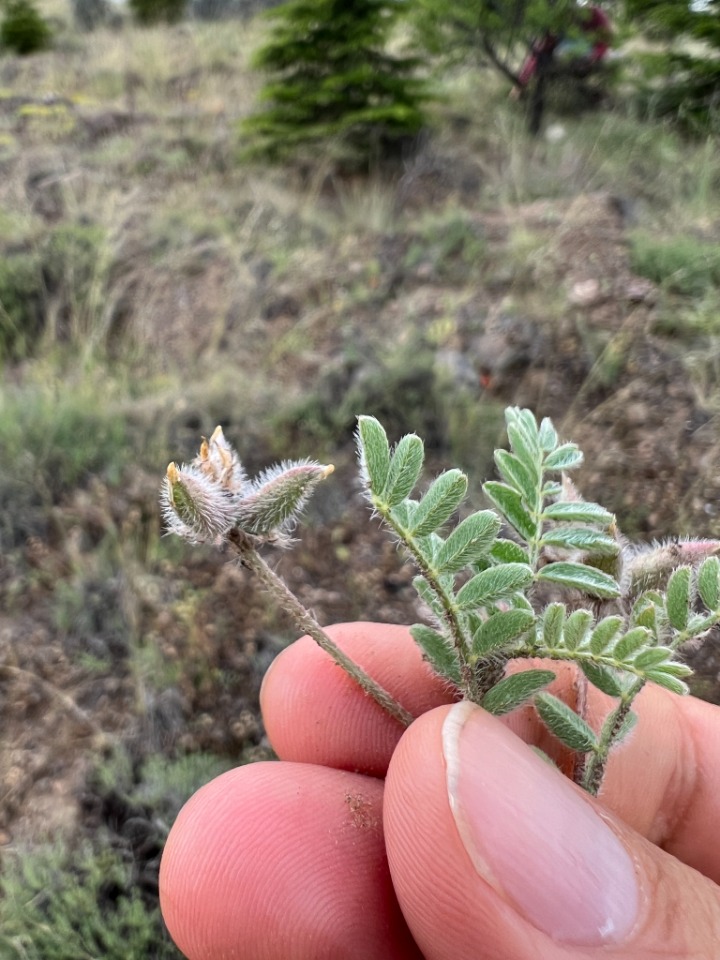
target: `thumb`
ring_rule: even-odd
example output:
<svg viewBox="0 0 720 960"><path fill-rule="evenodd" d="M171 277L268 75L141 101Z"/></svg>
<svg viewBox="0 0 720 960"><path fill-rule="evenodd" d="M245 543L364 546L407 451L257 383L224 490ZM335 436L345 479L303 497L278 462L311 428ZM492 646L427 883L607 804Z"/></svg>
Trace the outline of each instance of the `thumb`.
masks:
<svg viewBox="0 0 720 960"><path fill-rule="evenodd" d="M466 702L426 713L407 730L393 757L387 779L384 809L386 841L394 885L407 922L427 960L564 960L597 957L599 947L605 959L649 960L661 955L695 960L716 957L720 933L720 887L645 840L558 773L494 717ZM708 843L715 842L713 824L708 824Z"/></svg>

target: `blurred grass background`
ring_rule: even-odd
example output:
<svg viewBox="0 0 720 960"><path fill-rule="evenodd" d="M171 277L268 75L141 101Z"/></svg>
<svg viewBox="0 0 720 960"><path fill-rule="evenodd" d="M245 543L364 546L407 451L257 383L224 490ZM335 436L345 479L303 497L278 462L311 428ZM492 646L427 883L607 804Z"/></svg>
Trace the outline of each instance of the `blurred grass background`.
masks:
<svg viewBox="0 0 720 960"><path fill-rule="evenodd" d="M357 413L377 414L394 437L412 429L423 435L437 465L457 464L471 471L475 493L491 469L506 403L530 403L582 444L588 456L587 493L618 512L621 527L634 536L717 535L720 281L720 156L715 137L690 139L669 124L638 119L621 83L607 108L582 115L558 113L542 139L531 139L505 88L486 73L459 67L436 79L440 93L427 139L401 169L342 176L320 152L314 165L267 169L242 163L241 121L253 110L259 83L247 60L267 28L256 18L138 28L126 16L89 34L77 31L65 0L46 0L41 7L56 32L53 48L32 57L0 56L0 663L24 673L0 675L4 796L0 821L0 956L25 960L178 956L161 928L156 905L156 870L164 836L181 804L201 783L232 764L268 755L256 710L261 672L292 631L224 558L162 538L156 494L167 460L192 458L200 438L220 422L252 471L286 455L337 461L339 482L310 515L307 554L283 558L286 574L326 618L412 617L409 584L389 571L403 562L358 532L364 512L353 500L352 434ZM81 729L48 700L47 685L70 695L105 736Z"/></svg>

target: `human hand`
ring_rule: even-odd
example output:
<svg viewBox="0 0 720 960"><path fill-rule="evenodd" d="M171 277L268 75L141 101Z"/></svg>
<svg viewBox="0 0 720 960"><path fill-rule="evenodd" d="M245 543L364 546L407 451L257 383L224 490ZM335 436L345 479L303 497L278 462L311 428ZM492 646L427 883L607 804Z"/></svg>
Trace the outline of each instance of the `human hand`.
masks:
<svg viewBox="0 0 720 960"><path fill-rule="evenodd" d="M570 960L575 958L709 960L720 956L720 707L646 687L636 702L639 724L610 760L599 803L586 795L529 749L523 739L564 760L527 708L501 721L468 704L453 704L448 690L428 669L405 627L347 623L330 629L333 639L418 718L405 733L306 637L281 653L266 676L261 699L268 735L282 762L252 764L232 770L202 788L182 810L167 842L160 874L162 910L172 936L191 960L421 960ZM573 699L573 674L561 668L553 691ZM607 706L607 699L590 687L590 717Z"/></svg>

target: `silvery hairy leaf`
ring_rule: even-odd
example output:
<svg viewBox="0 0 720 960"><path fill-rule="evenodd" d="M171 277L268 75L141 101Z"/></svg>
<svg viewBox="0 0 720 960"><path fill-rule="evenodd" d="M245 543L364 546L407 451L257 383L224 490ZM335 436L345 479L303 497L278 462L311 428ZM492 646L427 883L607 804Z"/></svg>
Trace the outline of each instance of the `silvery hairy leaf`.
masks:
<svg viewBox="0 0 720 960"><path fill-rule="evenodd" d="M534 702L535 708L548 729L564 744L573 750L585 753L596 748L598 744L597 736L587 723L576 713L561 700L546 692L541 692L536 695Z"/></svg>
<svg viewBox="0 0 720 960"><path fill-rule="evenodd" d="M390 464L390 448L385 430L375 418L361 415L358 419L357 437L361 464L366 472L371 491L378 494L384 489Z"/></svg>
<svg viewBox="0 0 720 960"><path fill-rule="evenodd" d="M445 472L436 478L420 501L409 529L409 533L414 536L424 535L434 532L447 522L464 498L467 491L468 481L466 475L459 470L453 469Z"/></svg>
<svg viewBox="0 0 720 960"><path fill-rule="evenodd" d="M385 483L378 499L391 508L403 501L411 492L417 483L421 473L424 459L424 446L422 440L414 434L410 434L403 437L396 446L392 454Z"/></svg>
<svg viewBox="0 0 720 960"><path fill-rule="evenodd" d="M484 695L481 706L495 716L504 715L526 703L541 690L555 679L554 671L547 670L531 669L514 674L501 680Z"/></svg>

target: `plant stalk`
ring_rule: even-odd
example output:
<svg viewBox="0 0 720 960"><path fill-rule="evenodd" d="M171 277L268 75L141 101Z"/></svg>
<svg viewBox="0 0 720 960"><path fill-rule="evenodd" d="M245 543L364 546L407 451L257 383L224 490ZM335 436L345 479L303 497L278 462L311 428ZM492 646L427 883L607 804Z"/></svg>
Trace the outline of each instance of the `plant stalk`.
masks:
<svg viewBox="0 0 720 960"><path fill-rule="evenodd" d="M254 544L238 530L234 528L229 535L229 541L233 546L244 565L257 576L265 588L292 619L300 630L312 637L323 650L372 698L391 716L407 728L415 718L381 686L346 655L327 634L310 613L290 590L283 580L270 567L258 552Z"/></svg>
<svg viewBox="0 0 720 960"><path fill-rule="evenodd" d="M399 538L412 557L419 571L425 578L443 607L443 618L448 629L460 662L462 692L466 698L476 703L480 703L482 692L479 687L476 672L468 661L466 641L451 598L439 582L436 573L428 563L424 555L415 542L413 536L395 522L389 510L373 497L373 504L384 521Z"/></svg>
<svg viewBox="0 0 720 960"><path fill-rule="evenodd" d="M605 769L610 751L630 711L635 698L640 692L647 681L643 678L638 678L629 689L624 693L615 709L608 715L603 724L600 734L597 748L589 755L583 770L581 785L585 790L593 796L597 796L600 787L604 777Z"/></svg>

